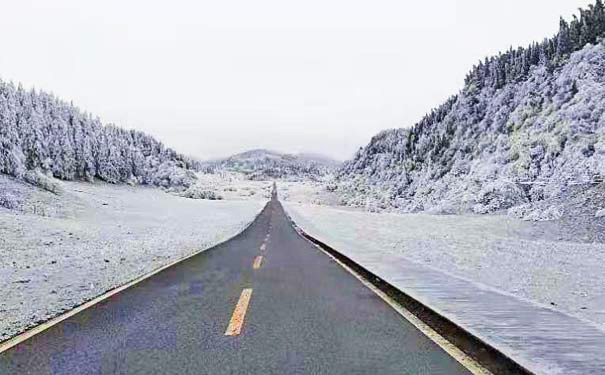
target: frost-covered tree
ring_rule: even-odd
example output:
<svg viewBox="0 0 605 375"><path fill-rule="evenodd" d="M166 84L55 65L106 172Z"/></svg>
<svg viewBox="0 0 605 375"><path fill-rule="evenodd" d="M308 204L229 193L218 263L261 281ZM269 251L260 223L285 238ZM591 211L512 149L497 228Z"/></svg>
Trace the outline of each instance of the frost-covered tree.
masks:
<svg viewBox="0 0 605 375"><path fill-rule="evenodd" d="M480 87L487 86L499 88L508 83L517 82L526 78L531 67L539 64L553 68L561 64L573 52L581 49L588 44L594 44L605 35L605 10L602 0L597 0L594 5L590 5L588 9L580 9L580 18L574 16L570 24L561 18L559 32L551 38L546 39L540 43L533 43L529 46L512 49L481 62L472 69L467 76L466 85L473 83Z"/></svg>
<svg viewBox="0 0 605 375"><path fill-rule="evenodd" d="M512 49L481 61L469 73L462 91L425 116L411 128L391 130L379 133L350 161L345 163L338 173L339 187L343 203L361 206L387 206L407 210L425 209L451 202L478 212L486 212L538 199L552 198L563 185L599 181L605 173L605 45L602 40L605 35L605 12L602 0L595 3L568 22L560 20L560 30L554 37L522 48Z"/></svg>
<svg viewBox="0 0 605 375"><path fill-rule="evenodd" d="M195 177L191 170L200 167L198 162L175 152L150 136L141 132L125 129L112 125L103 126L100 120L80 111L77 107L62 101L50 94L34 90L28 91L22 87L0 80L0 172L22 179L28 171L38 171L65 180L77 179L91 181L96 178L112 183L120 183L124 182L159 185L166 187L181 186L189 186Z"/></svg>

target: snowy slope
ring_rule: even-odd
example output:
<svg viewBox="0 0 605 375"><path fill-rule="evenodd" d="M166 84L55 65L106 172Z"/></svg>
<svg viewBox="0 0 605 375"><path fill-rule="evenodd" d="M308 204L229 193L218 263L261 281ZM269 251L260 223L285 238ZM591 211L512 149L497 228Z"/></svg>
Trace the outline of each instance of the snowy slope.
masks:
<svg viewBox="0 0 605 375"><path fill-rule="evenodd" d="M433 111L412 128L389 130L379 134L339 171L339 187L342 203L355 206L366 206L373 209L393 209L405 211L433 210L440 212L472 211L478 213L486 213L526 204L564 197L568 189L592 189L602 183L605 172L605 46L599 37L605 34L605 14L600 0L591 12L583 12L581 19L570 24L562 23L560 35L524 49L512 50L490 59L474 68L461 92ZM538 218L557 219L561 214L555 206L547 212L533 215ZM514 211L519 216L530 215L532 208ZM565 47L569 38L576 38L574 48ZM591 45L587 40L599 40ZM595 212L604 207L594 207Z"/></svg>
<svg viewBox="0 0 605 375"><path fill-rule="evenodd" d="M21 87L0 80L0 172L25 180L35 185L47 188L54 184L48 177L54 177L64 180L89 180L98 179L112 183L146 184L179 189L190 186L196 178L191 170L197 168L197 161L177 153L154 138L142 132L124 129L114 125L103 125L99 119L45 92L26 91Z"/></svg>
<svg viewBox="0 0 605 375"><path fill-rule="evenodd" d="M0 334L0 342L38 322L46 320L110 289L189 254L208 248L237 234L255 218L267 201L258 194L254 196L255 200L221 201L192 200L165 193L158 189L99 183L67 182L61 183L62 195L56 195L0 175L0 196L4 193L10 194L17 207L11 210L0 207Z"/></svg>

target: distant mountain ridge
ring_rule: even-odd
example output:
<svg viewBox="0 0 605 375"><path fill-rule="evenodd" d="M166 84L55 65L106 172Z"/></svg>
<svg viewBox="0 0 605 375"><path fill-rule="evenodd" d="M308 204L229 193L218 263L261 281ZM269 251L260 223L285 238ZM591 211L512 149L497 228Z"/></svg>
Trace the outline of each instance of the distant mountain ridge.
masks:
<svg viewBox="0 0 605 375"><path fill-rule="evenodd" d="M216 173L222 171L226 171L243 173L247 178L252 180L285 179L296 180L303 179L318 180L333 173L340 164L339 162L325 156L313 154L288 154L262 149L256 149L247 151L222 159L204 162L201 169L211 173Z"/></svg>
<svg viewBox="0 0 605 375"><path fill-rule="evenodd" d="M451 211L470 210L477 213L485 213L560 197L569 185L589 187L600 184L605 174L605 45L602 38L605 34L605 9L601 0L595 2L569 23L561 19L559 34L524 48L513 49L481 62L471 70L460 93L453 96L411 128L387 130L378 134L338 171L337 188L344 204L378 209Z"/></svg>

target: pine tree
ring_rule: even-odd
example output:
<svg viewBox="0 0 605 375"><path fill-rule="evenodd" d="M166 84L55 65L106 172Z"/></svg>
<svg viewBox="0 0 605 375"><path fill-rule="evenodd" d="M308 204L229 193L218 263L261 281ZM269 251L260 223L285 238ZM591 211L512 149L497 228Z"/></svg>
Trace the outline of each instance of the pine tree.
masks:
<svg viewBox="0 0 605 375"><path fill-rule="evenodd" d="M156 178L157 175L168 176L173 175L177 169L199 168L199 163L164 147L162 143L141 132L128 131L113 125L103 126L100 121L81 111L72 104L68 104L44 92L26 91L20 84L17 88L11 83L6 83L0 80L0 172L22 178L27 170L39 170L58 178L67 180L80 179L90 181L96 178L113 183L136 181L143 183L152 183L158 181L167 186L173 183L171 179ZM182 185L192 183L191 178L174 182Z"/></svg>
<svg viewBox="0 0 605 375"><path fill-rule="evenodd" d="M561 17L560 22L560 27L559 32L557 36L557 59L560 61L572 51L572 42L571 40L569 24Z"/></svg>

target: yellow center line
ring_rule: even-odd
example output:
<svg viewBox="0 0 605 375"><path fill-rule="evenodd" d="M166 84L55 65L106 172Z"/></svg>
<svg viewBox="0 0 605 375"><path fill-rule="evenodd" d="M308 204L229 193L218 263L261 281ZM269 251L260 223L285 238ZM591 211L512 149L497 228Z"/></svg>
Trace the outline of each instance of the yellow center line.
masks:
<svg viewBox="0 0 605 375"><path fill-rule="evenodd" d="M252 293L252 289L248 288L243 290L241 294L230 321L225 333L226 336L236 336L240 334L244 321L245 316L251 297Z"/></svg>
<svg viewBox="0 0 605 375"><path fill-rule="evenodd" d="M262 256L257 256L254 261L253 264L253 269L258 269L262 266L261 265L263 258Z"/></svg>

